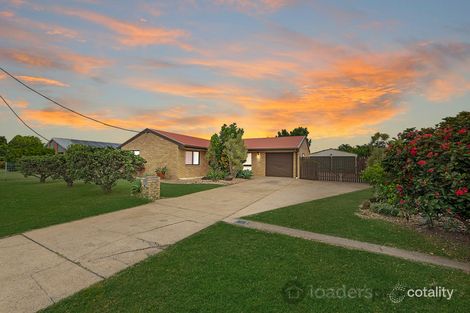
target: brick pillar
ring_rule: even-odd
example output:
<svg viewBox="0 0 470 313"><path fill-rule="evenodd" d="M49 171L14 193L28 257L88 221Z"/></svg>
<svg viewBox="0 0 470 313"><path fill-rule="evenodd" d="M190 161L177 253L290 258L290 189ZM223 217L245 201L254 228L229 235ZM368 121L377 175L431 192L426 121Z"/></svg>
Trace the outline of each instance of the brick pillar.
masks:
<svg viewBox="0 0 470 313"><path fill-rule="evenodd" d="M160 178L157 176L148 176L139 178L141 181L141 192L142 196L153 201L154 201L160 198Z"/></svg>

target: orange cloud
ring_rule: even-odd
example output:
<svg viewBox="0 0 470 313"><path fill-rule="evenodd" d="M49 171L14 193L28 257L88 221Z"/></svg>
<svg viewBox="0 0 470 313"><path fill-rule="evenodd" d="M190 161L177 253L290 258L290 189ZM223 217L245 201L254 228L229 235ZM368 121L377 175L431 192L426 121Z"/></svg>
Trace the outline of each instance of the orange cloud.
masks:
<svg viewBox="0 0 470 313"><path fill-rule="evenodd" d="M442 102L447 101L456 96L460 96L470 91L470 81L468 81L462 77L457 75L446 75L446 76L432 80L429 85L426 89L424 93L427 99L431 101L438 102Z"/></svg>
<svg viewBox="0 0 470 313"><path fill-rule="evenodd" d="M100 25L118 34L118 42L125 46L145 46L158 44L175 45L187 50L192 50L191 46L181 41L181 39L189 35L184 31L179 29L171 29L155 27L146 27L139 25L126 22L90 11L74 9L69 9L61 8L56 10L57 12L87 20Z"/></svg>
<svg viewBox="0 0 470 313"><path fill-rule="evenodd" d="M35 85L45 85L63 87L68 87L70 86L66 84L59 81L42 77L28 76L21 75L16 77L19 78L19 79L32 84Z"/></svg>
<svg viewBox="0 0 470 313"><path fill-rule="evenodd" d="M112 62L110 60L89 56L79 54L71 52L58 50L52 51L45 51L37 50L33 52L27 52L22 50L10 49L0 49L0 57L25 65L32 67L40 67L75 71L74 72L86 75L92 74L98 69L109 66Z"/></svg>
<svg viewBox="0 0 470 313"><path fill-rule="evenodd" d="M235 8L236 10L247 13L268 13L276 11L289 4L295 2L292 0L233 0L213 0L213 3L217 5L222 5Z"/></svg>

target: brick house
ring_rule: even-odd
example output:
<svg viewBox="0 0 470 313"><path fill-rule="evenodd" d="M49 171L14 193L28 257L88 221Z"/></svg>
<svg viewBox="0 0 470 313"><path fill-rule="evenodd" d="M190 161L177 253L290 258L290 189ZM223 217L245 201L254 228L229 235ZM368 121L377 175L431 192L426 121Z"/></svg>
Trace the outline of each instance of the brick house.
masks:
<svg viewBox="0 0 470 313"><path fill-rule="evenodd" d="M153 173L157 167L167 166L168 170L167 177L173 179L178 179L202 177L206 175L208 170L208 163L205 157L210 141L205 139L153 129L146 129L122 144L121 149L134 151L135 155L140 155L147 161L145 173ZM305 136L291 136L290 137L258 138L243 139L249 152L244 167L246 169L251 169L256 176L300 177L299 158L311 154Z"/></svg>

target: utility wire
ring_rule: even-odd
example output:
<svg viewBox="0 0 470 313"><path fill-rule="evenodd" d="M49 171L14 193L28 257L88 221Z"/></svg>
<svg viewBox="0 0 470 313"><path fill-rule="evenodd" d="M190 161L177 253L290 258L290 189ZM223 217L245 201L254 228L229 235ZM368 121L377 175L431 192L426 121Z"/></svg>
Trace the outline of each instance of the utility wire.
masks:
<svg viewBox="0 0 470 313"><path fill-rule="evenodd" d="M1 94L0 97L3 101L5 104L19 120L29 129L37 135L43 139L47 142L49 142L49 139L46 138L36 131L25 122L15 111L9 104Z"/></svg>
<svg viewBox="0 0 470 313"><path fill-rule="evenodd" d="M86 115L69 108L64 105L61 104L31 87L1 67L0 66L0 70L13 79L31 91L48 100L64 109L69 111L82 117L100 124L117 129L130 132L139 133L139 131L118 126L107 123Z"/></svg>

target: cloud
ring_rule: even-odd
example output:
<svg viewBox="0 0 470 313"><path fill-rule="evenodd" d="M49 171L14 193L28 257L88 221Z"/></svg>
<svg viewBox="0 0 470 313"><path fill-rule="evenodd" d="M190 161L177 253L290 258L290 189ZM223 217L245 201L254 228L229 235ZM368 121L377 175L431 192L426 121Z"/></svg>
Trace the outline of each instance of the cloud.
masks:
<svg viewBox="0 0 470 313"><path fill-rule="evenodd" d="M27 51L19 49L0 48L0 57L30 67L38 67L52 69L56 69L72 71L81 74L88 75L92 75L99 69L110 66L112 62L106 59L83 55L61 49L49 50L44 51L39 49L32 51Z"/></svg>
<svg viewBox="0 0 470 313"><path fill-rule="evenodd" d="M449 100L454 97L463 95L468 92L470 92L470 82L463 77L458 75L453 74L449 74L440 78L437 78L431 81L425 90L424 94L427 99L431 101L438 102L444 102Z"/></svg>
<svg viewBox="0 0 470 313"><path fill-rule="evenodd" d="M214 5L224 6L235 9L241 12L248 13L270 13L278 10L286 6L295 2L294 0L213 0Z"/></svg>
<svg viewBox="0 0 470 313"><path fill-rule="evenodd" d="M33 85L44 85L62 87L68 87L70 86L62 82L55 80L42 77L31 76L19 75L20 76L15 76L19 79Z"/></svg>
<svg viewBox="0 0 470 313"><path fill-rule="evenodd" d="M183 42L182 39L188 37L188 33L180 29L172 29L160 27L148 27L123 21L90 11L76 9L58 8L57 7L56 12L71 16L75 16L79 18L87 20L106 28L117 34L117 41L122 45L131 47L157 45L174 45L186 50L190 50L193 48L188 44Z"/></svg>

